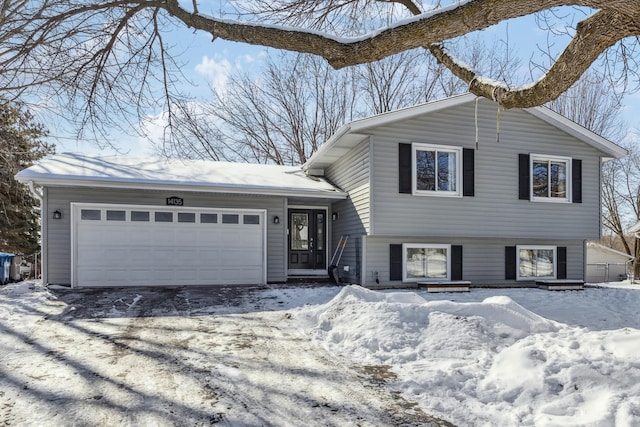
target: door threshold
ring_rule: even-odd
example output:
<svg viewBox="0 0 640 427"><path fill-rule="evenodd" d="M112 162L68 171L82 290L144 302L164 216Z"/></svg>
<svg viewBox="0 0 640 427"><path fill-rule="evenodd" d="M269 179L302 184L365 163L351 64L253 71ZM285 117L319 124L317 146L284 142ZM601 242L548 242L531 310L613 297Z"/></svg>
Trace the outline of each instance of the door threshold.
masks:
<svg viewBox="0 0 640 427"><path fill-rule="evenodd" d="M329 274L326 269L319 270L317 269L289 269L287 273L289 277L310 277L325 276Z"/></svg>

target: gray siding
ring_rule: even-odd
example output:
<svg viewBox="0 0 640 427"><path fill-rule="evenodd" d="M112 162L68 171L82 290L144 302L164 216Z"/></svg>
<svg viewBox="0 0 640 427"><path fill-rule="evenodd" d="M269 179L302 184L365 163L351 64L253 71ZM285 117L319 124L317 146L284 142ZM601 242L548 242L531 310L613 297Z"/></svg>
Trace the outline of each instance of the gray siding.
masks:
<svg viewBox="0 0 640 427"><path fill-rule="evenodd" d="M286 256L286 221L281 220L286 217L286 199L282 197L264 197L252 195L243 196L218 194L156 191L79 188L50 188L45 191L46 221L44 241L46 258L43 263L46 267L45 278L48 283L69 284L71 280L70 202L103 203L164 206L168 197L175 196L183 198L185 207L201 207L247 209L267 209L267 281L277 282L286 280L285 260ZM56 209L63 213L62 219L53 221L48 219ZM280 224L273 224L273 215L281 218Z"/></svg>
<svg viewBox="0 0 640 427"><path fill-rule="evenodd" d="M325 175L330 181L349 194L348 199L332 203L332 212L338 213L338 219L331 222L331 234L332 238L331 255L335 249L341 235L349 235L348 243L340 263L341 277L344 281L358 282L361 268L361 236L369 232L371 215L370 196L370 172L369 141L364 141L352 149L325 171ZM349 271L344 271L344 266L348 266Z"/></svg>
<svg viewBox="0 0 640 427"><path fill-rule="evenodd" d="M371 216L370 235L379 236L430 236L435 237L538 238L546 236L562 239L597 239L600 231L600 153L586 144L521 110L501 111L499 123L500 136L497 142L497 112L495 104L480 100L478 118L479 147L475 153L475 197L450 198L429 196L416 196L398 193L398 143L421 142L475 148L475 129L474 103L451 108L421 117L403 121L373 130L371 140L373 169L371 202L375 213ZM518 157L519 153L567 156L582 160L583 196L581 204L531 202L518 199Z"/></svg>
<svg viewBox="0 0 640 427"><path fill-rule="evenodd" d="M472 281L473 285L490 285L511 284L515 282L505 280L505 247L521 245L551 245L561 247L567 247L567 277L571 279L583 279L584 273L584 241L546 239L542 240L526 239L485 239L463 238L430 238L426 239L414 237L366 237L366 256L365 279L362 284L366 286L375 286L375 273L377 272L381 285L401 285L401 281L389 281L389 266L390 262L389 245L407 243L441 244L462 245L463 249L463 279Z"/></svg>

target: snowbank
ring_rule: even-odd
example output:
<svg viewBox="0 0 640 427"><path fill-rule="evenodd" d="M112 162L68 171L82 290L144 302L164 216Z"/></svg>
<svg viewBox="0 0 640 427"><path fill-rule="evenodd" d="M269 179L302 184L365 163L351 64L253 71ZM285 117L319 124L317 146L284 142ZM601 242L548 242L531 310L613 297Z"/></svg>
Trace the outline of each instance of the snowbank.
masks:
<svg viewBox="0 0 640 427"><path fill-rule="evenodd" d="M631 328L609 331L590 331L585 328L573 327L547 319L526 309L506 296L491 297L478 302L427 301L415 292L382 293L352 286L344 288L330 303L305 309L298 313L317 344L357 365L387 365L398 378L389 385L429 411L461 426L511 426L518 425L555 426L623 426L640 425L640 362L637 357L640 346L640 331Z"/></svg>

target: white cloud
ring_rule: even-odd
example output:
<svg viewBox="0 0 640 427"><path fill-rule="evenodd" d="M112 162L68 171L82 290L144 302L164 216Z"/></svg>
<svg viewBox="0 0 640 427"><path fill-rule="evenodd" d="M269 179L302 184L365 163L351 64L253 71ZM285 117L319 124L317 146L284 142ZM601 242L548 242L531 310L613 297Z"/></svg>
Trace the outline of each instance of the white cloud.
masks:
<svg viewBox="0 0 640 427"><path fill-rule="evenodd" d="M214 88L219 91L224 91L226 84L231 73L238 66L234 66L226 59L218 60L204 56L199 64L195 65L195 71L208 79Z"/></svg>

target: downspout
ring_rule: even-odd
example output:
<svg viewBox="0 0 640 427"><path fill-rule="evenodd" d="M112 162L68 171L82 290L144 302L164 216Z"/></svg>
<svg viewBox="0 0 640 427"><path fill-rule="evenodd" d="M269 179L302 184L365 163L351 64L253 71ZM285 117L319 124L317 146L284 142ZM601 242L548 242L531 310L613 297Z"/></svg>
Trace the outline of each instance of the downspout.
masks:
<svg viewBox="0 0 640 427"><path fill-rule="evenodd" d="M43 193L35 188L34 184L35 183L31 180L28 181L28 186L30 191L41 203L42 205L43 199Z"/></svg>
<svg viewBox="0 0 640 427"><path fill-rule="evenodd" d="M40 234L41 244L40 277L42 279L44 279L43 275L44 271L44 247L45 225L46 215L47 214L43 215L44 205L44 196L41 190L36 189L33 180L28 180L28 187L33 196L39 200L40 204ZM37 270L38 261L36 252L34 261L35 263L35 267Z"/></svg>

